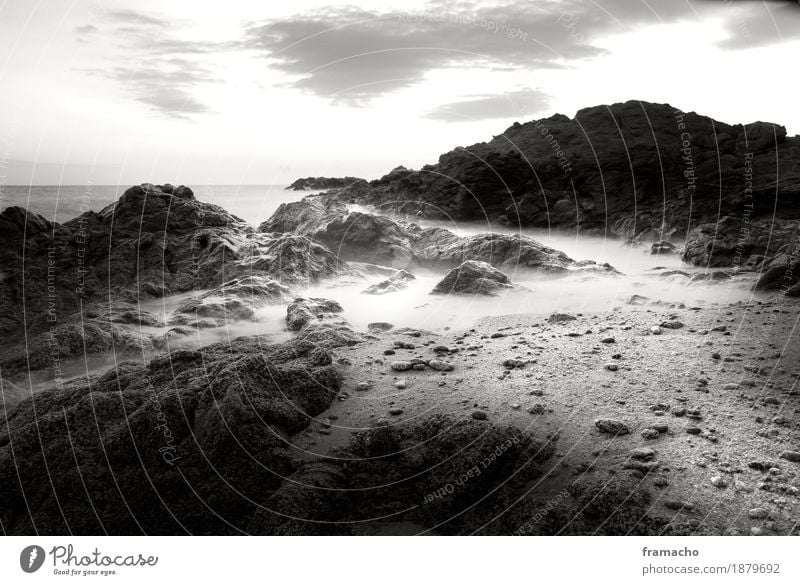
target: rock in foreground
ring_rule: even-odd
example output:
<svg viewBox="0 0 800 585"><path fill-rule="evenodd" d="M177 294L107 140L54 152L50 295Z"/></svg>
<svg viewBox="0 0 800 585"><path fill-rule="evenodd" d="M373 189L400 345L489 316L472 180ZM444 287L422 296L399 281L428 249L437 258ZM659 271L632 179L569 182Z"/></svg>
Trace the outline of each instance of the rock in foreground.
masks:
<svg viewBox="0 0 800 585"><path fill-rule="evenodd" d="M450 271L435 287L431 293L438 294L496 295L498 291L511 288L510 279L503 273L485 262L475 261L468 261Z"/></svg>

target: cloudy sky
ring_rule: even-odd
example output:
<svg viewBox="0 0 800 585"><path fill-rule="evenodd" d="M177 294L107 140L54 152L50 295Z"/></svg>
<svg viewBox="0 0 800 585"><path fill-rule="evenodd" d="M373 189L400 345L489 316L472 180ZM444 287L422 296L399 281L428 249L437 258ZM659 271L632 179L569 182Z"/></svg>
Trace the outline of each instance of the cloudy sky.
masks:
<svg viewBox="0 0 800 585"><path fill-rule="evenodd" d="M451 148L491 138L513 123L559 113L571 116L582 107L634 99L665 102L728 122L773 121L786 125L790 134L800 133L800 110L796 105L796 65L800 52L800 8L797 2L745 0L445 1L414 2L358 1L348 4L300 0L277 2L153 0L120 1L0 0L0 179L6 184L177 182L192 184L274 184L309 175L355 175L374 179L399 164L418 168Z"/></svg>

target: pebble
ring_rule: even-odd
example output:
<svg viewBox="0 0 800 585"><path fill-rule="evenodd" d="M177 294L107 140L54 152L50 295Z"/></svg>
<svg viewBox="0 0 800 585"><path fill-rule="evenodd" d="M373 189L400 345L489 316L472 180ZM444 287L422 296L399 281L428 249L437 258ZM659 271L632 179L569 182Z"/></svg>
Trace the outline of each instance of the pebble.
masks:
<svg viewBox="0 0 800 585"><path fill-rule="evenodd" d="M401 379L397 381L396 381L394 385L397 389L405 389L407 386L407 382L405 379Z"/></svg>
<svg viewBox="0 0 800 585"><path fill-rule="evenodd" d="M661 327L657 326L654 326L650 328L650 330L651 334L655 335L659 335L663 332L662 331Z"/></svg>
<svg viewBox="0 0 800 585"><path fill-rule="evenodd" d="M659 438L660 434L658 431L652 428L648 428L641 431L641 435L644 439L649 440L653 440Z"/></svg>
<svg viewBox="0 0 800 585"><path fill-rule="evenodd" d="M511 408L515 410L519 410L521 407L522 406L518 403L512 403L510 406Z"/></svg>
<svg viewBox="0 0 800 585"><path fill-rule="evenodd" d="M695 435L699 435L702 431L703 430L698 427L694 426L691 426L686 428L686 432L689 434Z"/></svg>
<svg viewBox="0 0 800 585"><path fill-rule="evenodd" d="M393 408L389 410L389 414L394 416L398 416L402 414L403 414L404 410L400 408Z"/></svg>
<svg viewBox="0 0 800 585"><path fill-rule="evenodd" d="M649 428L651 428L662 434L667 433L668 431L668 425L663 423L656 423L658 424L654 424Z"/></svg>
<svg viewBox="0 0 800 585"><path fill-rule="evenodd" d="M781 458L787 460L791 462L800 463L800 452L787 450L783 452L778 456Z"/></svg>
<svg viewBox="0 0 800 585"><path fill-rule="evenodd" d="M471 414L472 418L476 420L485 420L488 418L486 412L478 410L479 411L473 411Z"/></svg>
<svg viewBox="0 0 800 585"><path fill-rule="evenodd" d="M356 391L365 391L369 390L372 386L370 382L363 381L358 383L355 388Z"/></svg>
<svg viewBox="0 0 800 585"><path fill-rule="evenodd" d="M540 404L535 404L527 409L527 410L530 414L539 415L544 413L544 406Z"/></svg>
<svg viewBox="0 0 800 585"><path fill-rule="evenodd" d="M601 343L607 344L611 344L615 343L615 338L613 337L606 337L601 340Z"/></svg>
<svg viewBox="0 0 800 585"><path fill-rule="evenodd" d="M411 370L413 366L412 362L402 361L396 361L391 364L391 369L395 371L404 371Z"/></svg>
<svg viewBox="0 0 800 585"><path fill-rule="evenodd" d="M607 363L606 365L605 363L605 368L610 371L618 371L619 367L617 364L613 363Z"/></svg>
<svg viewBox="0 0 800 585"><path fill-rule="evenodd" d="M453 365L447 362L437 359L433 359L428 362L428 366L435 370L440 371L451 371L455 368Z"/></svg>
<svg viewBox="0 0 800 585"><path fill-rule="evenodd" d="M756 508L748 510L748 514L749 518L754 519L766 519L769 514L767 510L763 508Z"/></svg>
<svg viewBox="0 0 800 585"><path fill-rule="evenodd" d="M652 460L655 457L656 453L654 449L647 447L641 447L633 449L630 453L630 457L634 459L646 461Z"/></svg>
<svg viewBox="0 0 800 585"><path fill-rule="evenodd" d="M626 424L621 421L610 419L596 419L595 424L596 428L602 432L615 435L622 435L630 433L630 431Z"/></svg>
<svg viewBox="0 0 800 585"><path fill-rule="evenodd" d="M718 488L722 489L727 488L728 484L727 480L720 476L715 476L710 479L712 485Z"/></svg>

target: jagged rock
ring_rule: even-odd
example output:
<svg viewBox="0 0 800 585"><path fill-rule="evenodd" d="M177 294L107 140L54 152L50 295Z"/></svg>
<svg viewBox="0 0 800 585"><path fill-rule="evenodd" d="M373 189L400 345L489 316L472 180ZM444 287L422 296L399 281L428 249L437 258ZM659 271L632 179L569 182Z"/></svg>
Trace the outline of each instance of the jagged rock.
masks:
<svg viewBox="0 0 800 585"><path fill-rule="evenodd" d="M298 331L310 323L329 318L335 313L340 313L344 310L338 302L332 300L320 298L296 298L287 308L287 316L286 318L287 328L292 331Z"/></svg>
<svg viewBox="0 0 800 585"><path fill-rule="evenodd" d="M245 530L260 502L265 501L298 466L285 447L288 437L306 427L311 418L328 408L339 390L340 376L331 364L330 354L311 343L298 340L271 346L266 339L255 337L206 347L201 350L181 350L154 359L147 365L122 363L90 384L82 382L59 391L45 391L20 403L0 430L0 481L4 487L0 500L0 518L6 534L92 534L109 531L118 534L230 534Z"/></svg>
<svg viewBox="0 0 800 585"><path fill-rule="evenodd" d="M201 295L187 300L176 309L176 313L183 313L207 318L224 320L222 322L251 318L256 310L270 304L280 304L288 301L292 296L290 290L285 286L267 277L257 276L247 276L229 281Z"/></svg>
<svg viewBox="0 0 800 585"><path fill-rule="evenodd" d="M439 294L450 294L495 295L498 290L511 288L510 280L507 275L496 269L486 262L474 261L467 261L449 272L434 288L432 293Z"/></svg>
<svg viewBox="0 0 800 585"><path fill-rule="evenodd" d="M651 245L650 252L651 255L676 254L678 251L677 247L669 241L662 240L654 243Z"/></svg>
<svg viewBox="0 0 800 585"><path fill-rule="evenodd" d="M415 279L414 275L406 271L401 269L389 278L366 288L361 294L370 294L377 295L395 292L402 290L408 287L409 283Z"/></svg>

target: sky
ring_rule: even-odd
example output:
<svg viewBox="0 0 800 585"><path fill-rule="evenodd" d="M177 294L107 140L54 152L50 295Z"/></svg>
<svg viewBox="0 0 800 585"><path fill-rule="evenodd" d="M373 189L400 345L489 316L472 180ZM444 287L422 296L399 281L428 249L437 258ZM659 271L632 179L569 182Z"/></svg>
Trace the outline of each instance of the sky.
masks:
<svg viewBox="0 0 800 585"><path fill-rule="evenodd" d="M302 0L287 2L148 0L0 0L0 184L131 184L144 182L198 184L284 184L302 176L358 176L375 179L399 165L417 169L450 149L490 139L514 123L562 113L572 117L580 108L635 99L669 104L729 123L768 121L785 125L790 135L800 134L800 110L797 105L796 65L800 56L800 7L797 1L728 0L469 1L356 1L347 4Z"/></svg>

